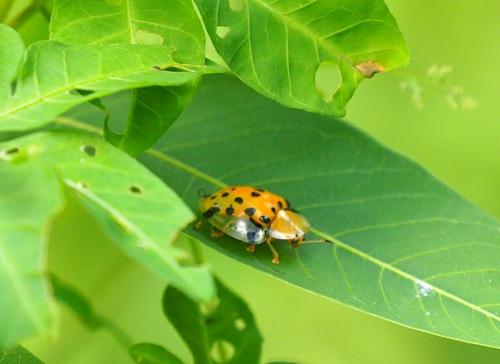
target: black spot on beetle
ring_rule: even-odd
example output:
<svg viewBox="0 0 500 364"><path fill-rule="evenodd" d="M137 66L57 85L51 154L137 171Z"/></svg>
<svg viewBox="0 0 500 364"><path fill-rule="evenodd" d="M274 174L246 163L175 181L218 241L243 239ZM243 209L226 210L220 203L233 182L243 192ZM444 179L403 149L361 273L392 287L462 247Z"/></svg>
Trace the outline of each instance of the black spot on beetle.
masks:
<svg viewBox="0 0 500 364"><path fill-rule="evenodd" d="M233 207L232 206L231 204L229 207L227 207L225 211L227 215L233 215L235 211Z"/></svg>
<svg viewBox="0 0 500 364"><path fill-rule="evenodd" d="M275 207L271 207L271 211L274 213L276 213L276 208Z"/></svg>
<svg viewBox="0 0 500 364"><path fill-rule="evenodd" d="M261 194L257 192L252 191L251 194L252 197L257 197L261 196Z"/></svg>
<svg viewBox="0 0 500 364"><path fill-rule="evenodd" d="M260 192L264 192L266 191L260 188L255 189Z"/></svg>
<svg viewBox="0 0 500 364"><path fill-rule="evenodd" d="M281 210L283 207L283 205L281 201L278 201L278 205Z"/></svg>
<svg viewBox="0 0 500 364"><path fill-rule="evenodd" d="M226 197L230 194L228 192L224 192L222 195L222 197Z"/></svg>
<svg viewBox="0 0 500 364"><path fill-rule="evenodd" d="M230 191L235 191L237 189L234 187L230 189L232 190Z"/></svg>
<svg viewBox="0 0 500 364"><path fill-rule="evenodd" d="M215 206L212 206L203 213L203 216L208 219L209 219L214 215L219 212L220 212L220 208Z"/></svg>
<svg viewBox="0 0 500 364"><path fill-rule="evenodd" d="M259 220L265 224L269 224L271 221L272 220L268 217L264 215L263 215L259 217Z"/></svg>
<svg viewBox="0 0 500 364"><path fill-rule="evenodd" d="M239 197L236 197L234 200L236 203L241 204L244 202L243 198Z"/></svg>
<svg viewBox="0 0 500 364"><path fill-rule="evenodd" d="M214 200L216 197L216 195L214 195L210 197L210 200Z"/></svg>
<svg viewBox="0 0 500 364"><path fill-rule="evenodd" d="M245 208L245 212L248 216L252 217L255 214L256 210L255 208L247 208L246 210Z"/></svg>

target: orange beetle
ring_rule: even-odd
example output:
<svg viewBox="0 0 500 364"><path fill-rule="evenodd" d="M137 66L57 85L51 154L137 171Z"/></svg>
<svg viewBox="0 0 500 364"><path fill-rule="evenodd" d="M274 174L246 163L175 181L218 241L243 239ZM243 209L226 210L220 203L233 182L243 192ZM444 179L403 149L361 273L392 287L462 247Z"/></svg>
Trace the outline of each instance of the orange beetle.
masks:
<svg viewBox="0 0 500 364"><path fill-rule="evenodd" d="M295 210L291 209L288 201L282 197L262 189L246 186L230 186L221 189L212 194L201 198L199 205L204 217L218 230L211 235L217 237L222 236L224 233L236 239L248 243L248 251L253 252L256 245L263 243L268 244L273 254L273 263L279 264L279 255L271 243L272 239L287 240L295 247L305 242L304 235L310 230L310 225L307 219ZM310 243L319 241L307 241Z"/></svg>

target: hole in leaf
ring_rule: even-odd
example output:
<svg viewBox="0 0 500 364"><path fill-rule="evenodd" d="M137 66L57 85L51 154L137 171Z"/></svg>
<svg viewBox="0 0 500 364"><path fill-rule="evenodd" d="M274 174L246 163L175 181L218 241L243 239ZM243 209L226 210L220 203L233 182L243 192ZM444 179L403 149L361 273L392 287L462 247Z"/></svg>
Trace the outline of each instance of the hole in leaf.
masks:
<svg viewBox="0 0 500 364"><path fill-rule="evenodd" d="M338 66L332 62L328 61L323 61L319 65L315 75L315 87L317 91L322 98L326 102L330 102L341 84L342 78Z"/></svg>
<svg viewBox="0 0 500 364"><path fill-rule="evenodd" d="M243 1L241 0L229 0L229 5L231 10L234 11L238 12L243 10Z"/></svg>
<svg viewBox="0 0 500 364"><path fill-rule="evenodd" d="M227 341L223 340L219 340L214 342L211 349L211 356L214 361L218 363L224 363L229 361L234 356L235 350L233 345Z"/></svg>
<svg viewBox="0 0 500 364"><path fill-rule="evenodd" d="M234 323L237 330L242 331L246 328L246 324L244 320L240 318L237 318Z"/></svg>
<svg viewBox="0 0 500 364"><path fill-rule="evenodd" d="M230 27L224 26L217 26L216 33L219 38L223 39L230 31Z"/></svg>
<svg viewBox="0 0 500 364"><path fill-rule="evenodd" d="M130 192L131 192L135 194L141 194L143 193L143 189L140 187L136 185L133 185L129 187Z"/></svg>
<svg viewBox="0 0 500 364"><path fill-rule="evenodd" d="M92 157L94 157L96 154L96 148L93 146L89 145L85 145L81 147L81 150L88 155Z"/></svg>
<svg viewBox="0 0 500 364"><path fill-rule="evenodd" d="M134 35L134 37L138 44L149 45L163 45L164 41L164 38L160 35L159 34L143 30L137 30Z"/></svg>

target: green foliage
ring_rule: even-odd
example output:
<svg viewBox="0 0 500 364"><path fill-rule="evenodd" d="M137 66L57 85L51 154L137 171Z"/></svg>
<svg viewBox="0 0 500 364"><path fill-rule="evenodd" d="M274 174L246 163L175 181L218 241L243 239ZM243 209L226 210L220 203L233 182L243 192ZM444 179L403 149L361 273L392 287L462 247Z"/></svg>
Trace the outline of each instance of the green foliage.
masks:
<svg viewBox="0 0 500 364"><path fill-rule="evenodd" d="M127 347L130 340L117 326L94 311L89 300L75 288L48 274L46 247L54 216L68 205L78 203L124 253L170 283L162 301L165 313L189 348L195 363L258 363L263 341L247 303L212 277L200 253L198 241L271 276L368 313L424 331L464 341L500 348L498 222L437 181L419 166L390 151L333 116L341 116L361 80L408 63L407 49L396 22L382 0L331 1L209 0L54 0L49 40L34 43L25 50L20 35L6 25L0 24L0 131L26 131L56 121L57 126L12 139L12 134L2 133L0 148L0 190L5 191L0 200L0 346L10 345L35 334L55 334L58 315L54 298L71 308L88 329L108 328ZM272 265L270 252L261 247L252 255L244 250L245 245L227 237L215 241L207 231L186 227L194 218L190 208L197 209L200 188L210 192L231 183L261 186L286 197L312 222L311 237L325 239L331 243L305 245L295 249L285 242L276 242L282 264ZM113 131L106 121L103 130L59 114L90 101L125 124L122 132ZM260 95L230 77L207 77L193 105L173 124L194 96L202 74L220 72L223 68L205 65L205 36L203 26L229 70ZM138 363L181 363L180 359L159 345L144 343L130 347L130 356ZM131 105L117 99L116 107L129 110L126 117L100 97L131 89ZM451 105L465 107L474 104L461 90L451 87L447 96ZM0 364L31 357L20 347L11 352L0 352ZM85 104L83 120L92 124L102 119L102 111ZM444 86L448 68L433 68L428 75L432 82ZM147 151L141 159L158 177L107 141L135 157L156 144L160 148ZM404 84L416 102L421 102L422 88L416 83ZM34 1L11 24L18 24L33 9L44 9L42 2ZM279 106L270 99L289 107L326 115L321 116ZM180 247L191 245L192 256ZM67 130L68 126L96 133Z"/></svg>
<svg viewBox="0 0 500 364"><path fill-rule="evenodd" d="M168 287L164 294L163 307L166 315L189 347L195 364L228 363L258 363L261 352L262 339L252 314L246 303L217 280L218 301L204 307L206 314L200 305L172 286Z"/></svg>
<svg viewBox="0 0 500 364"><path fill-rule="evenodd" d="M95 312L89 301L77 288L73 287L56 276L52 274L50 277L51 286L56 300L70 308L84 326L91 330L104 329L109 330L116 338L119 341L126 346L130 344L130 339L127 334L122 331L118 326L111 321Z"/></svg>
<svg viewBox="0 0 500 364"><path fill-rule="evenodd" d="M161 46L168 46L177 62L200 66L204 65L205 38L201 24L190 1L184 0L158 0L114 2L98 2L58 0L55 4L54 13L51 19L51 38L57 40L73 44L96 45L127 44L145 44ZM107 125L105 128L105 136L107 140L132 155L136 155L151 147L175 120L190 101L197 84L193 82L180 87L155 87L136 90L134 96L126 126L123 135L112 132Z"/></svg>
<svg viewBox="0 0 500 364"><path fill-rule="evenodd" d="M344 116L346 104L363 78L370 77L377 72L386 71L406 64L408 60L406 45L394 19L382 0L333 1L329 0L305 1L236 0L228 1L196 0L207 30L216 49L234 73L248 85L259 92L287 106L331 115ZM327 77L331 83L326 91L315 80Z"/></svg>
<svg viewBox="0 0 500 364"><path fill-rule="evenodd" d="M198 232L190 228L188 232L208 245L231 257L282 280L365 311L405 325L452 338L497 347L499 342L500 314L497 309L500 280L497 269L498 262L499 224L495 219L480 210L440 183L419 166L379 145L343 122L314 115L285 109L255 94L231 78L207 78L198 98L169 131L163 142L161 166L157 158L148 157L146 161L157 174L169 180L173 189L183 194L190 205L196 209L199 188L212 191L226 184L242 184L264 187L287 197L294 207L310 219L313 233L322 238L333 241L333 245L317 244L294 249L286 243L276 244L281 257L280 266L271 265L271 254L265 246L252 255L246 252L244 244L229 238L213 239L207 231ZM218 155L217 160L207 164L206 155Z"/></svg>
<svg viewBox="0 0 500 364"><path fill-rule="evenodd" d="M0 364L43 364L43 362L41 361L28 351L21 346L17 346L10 350L4 350L0 349Z"/></svg>
<svg viewBox="0 0 500 364"><path fill-rule="evenodd" d="M119 148L134 156L153 146L161 135L170 127L189 103L190 103L197 86L197 81L177 87L153 87L140 89L134 92L129 114L123 134L119 134L112 131L107 123L104 128L104 135L107 140Z"/></svg>
<svg viewBox="0 0 500 364"><path fill-rule="evenodd" d="M0 343L9 344L20 338L52 329L55 318L44 275L45 267L44 255L46 234L50 226L51 217L63 204L61 185L66 193L72 194L99 223L112 240L129 256L141 262L195 299L209 300L214 293L209 273L205 267L181 267L176 260L187 254L171 244L179 230L192 220L193 215L178 197L156 177L138 163L107 144L100 138L81 132L53 132L36 133L0 144L0 186L3 191L18 191L12 194L5 195L0 204L0 212L3 223L0 227L1 257L0 280L4 289L0 302L1 310L9 314L2 316L4 330L0 333Z"/></svg>

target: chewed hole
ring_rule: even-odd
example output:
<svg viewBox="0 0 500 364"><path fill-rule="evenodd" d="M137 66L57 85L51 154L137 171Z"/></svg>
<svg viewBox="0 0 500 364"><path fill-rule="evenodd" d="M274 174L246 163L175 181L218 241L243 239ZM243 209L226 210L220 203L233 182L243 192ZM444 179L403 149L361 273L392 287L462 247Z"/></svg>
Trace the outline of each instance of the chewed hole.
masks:
<svg viewBox="0 0 500 364"><path fill-rule="evenodd" d="M230 32L230 27L224 26L217 26L216 31L217 36L222 39Z"/></svg>
<svg viewBox="0 0 500 364"><path fill-rule="evenodd" d="M82 151L88 155L92 157L94 157L96 154L96 148L94 146L88 145L83 145L81 148Z"/></svg>
<svg viewBox="0 0 500 364"><path fill-rule="evenodd" d="M135 194L141 194L143 193L143 189L139 186L135 185L133 185L129 187L130 192L131 192Z"/></svg>
<svg viewBox="0 0 500 364"><path fill-rule="evenodd" d="M220 340L214 342L211 349L211 356L213 360L217 363L224 363L230 361L233 356L234 356L235 350L234 346L226 340Z"/></svg>
<svg viewBox="0 0 500 364"><path fill-rule="evenodd" d="M315 78L315 87L317 91L322 98L326 102L330 102L333 98L333 96L340 86L342 81L342 78L338 66L332 62L328 61L321 62L316 71Z"/></svg>
<svg viewBox="0 0 500 364"><path fill-rule="evenodd" d="M234 323L237 330L242 331L246 328L246 324L244 320L240 318L237 318Z"/></svg>
<svg viewBox="0 0 500 364"><path fill-rule="evenodd" d="M231 10L234 11L238 12L243 10L243 1L241 0L227 0L229 1L229 5Z"/></svg>

